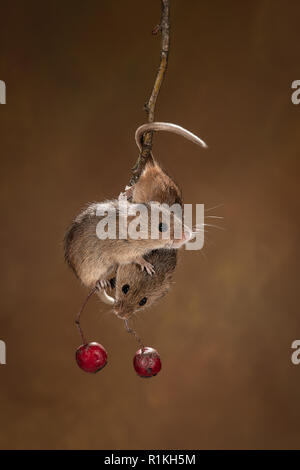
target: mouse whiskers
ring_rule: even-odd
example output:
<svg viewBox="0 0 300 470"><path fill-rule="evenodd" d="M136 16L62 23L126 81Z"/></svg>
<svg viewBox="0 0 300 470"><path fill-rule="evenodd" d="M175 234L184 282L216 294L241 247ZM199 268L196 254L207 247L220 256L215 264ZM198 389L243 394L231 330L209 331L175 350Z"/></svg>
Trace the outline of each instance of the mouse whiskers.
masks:
<svg viewBox="0 0 300 470"><path fill-rule="evenodd" d="M195 227L197 231L202 231L200 230L204 227L214 228L225 231L226 229L217 225L213 224L204 223L200 224L197 224ZM207 232L209 231L205 230L207 231L203 230L203 231Z"/></svg>
<svg viewBox="0 0 300 470"><path fill-rule="evenodd" d="M210 211L224 206L224 204L222 203L217 205L216 205L208 209L204 209L206 210L203 212L208 212Z"/></svg>

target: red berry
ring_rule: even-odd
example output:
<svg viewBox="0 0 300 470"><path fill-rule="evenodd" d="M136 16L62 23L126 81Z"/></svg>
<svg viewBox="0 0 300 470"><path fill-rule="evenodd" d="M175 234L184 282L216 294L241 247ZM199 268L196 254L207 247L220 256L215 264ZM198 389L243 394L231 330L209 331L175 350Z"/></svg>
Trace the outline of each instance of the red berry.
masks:
<svg viewBox="0 0 300 470"><path fill-rule="evenodd" d="M77 349L76 354L76 360L79 367L86 372L93 373L100 371L107 363L107 353L104 347L98 343L92 342L88 344L82 345Z"/></svg>
<svg viewBox="0 0 300 470"><path fill-rule="evenodd" d="M135 370L139 376L145 378L155 376L161 369L161 362L160 357L157 351L150 347L145 347L138 350L135 355L133 362Z"/></svg>

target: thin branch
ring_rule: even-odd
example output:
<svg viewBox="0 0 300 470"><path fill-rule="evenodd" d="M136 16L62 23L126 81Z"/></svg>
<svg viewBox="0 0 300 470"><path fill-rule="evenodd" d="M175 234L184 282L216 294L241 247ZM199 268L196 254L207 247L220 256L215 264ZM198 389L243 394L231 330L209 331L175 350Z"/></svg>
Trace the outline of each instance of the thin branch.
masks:
<svg viewBox="0 0 300 470"><path fill-rule="evenodd" d="M88 295L85 300L80 310L77 315L75 322L78 328L79 332L81 336L83 345L87 345L87 341L83 333L83 331L81 327L80 322L81 315L85 307L92 295L96 292L97 288L93 288Z"/></svg>
<svg viewBox="0 0 300 470"><path fill-rule="evenodd" d="M133 334L134 338L135 337L141 348L142 349L146 348L145 347L140 337L139 337L134 329L130 327L129 326L128 320L126 319L124 323L125 323L125 329L126 329L128 333Z"/></svg>
<svg viewBox="0 0 300 470"><path fill-rule="evenodd" d="M148 117L148 122L154 122L155 107L161 86L162 85L167 68L170 42L170 0L161 0L161 19L160 24L153 29L152 34L156 34L160 31L162 36L161 43L160 63L153 88L150 98L144 107ZM132 178L130 184L133 185L138 180L151 153L153 142L153 132L149 132L144 135L142 150L141 154L140 154L136 164L132 170Z"/></svg>

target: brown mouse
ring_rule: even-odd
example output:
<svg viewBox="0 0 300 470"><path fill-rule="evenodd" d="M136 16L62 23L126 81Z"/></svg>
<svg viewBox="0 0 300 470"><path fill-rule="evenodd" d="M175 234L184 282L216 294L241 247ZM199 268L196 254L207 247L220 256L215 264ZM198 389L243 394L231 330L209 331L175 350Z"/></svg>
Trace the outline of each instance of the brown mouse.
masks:
<svg viewBox="0 0 300 470"><path fill-rule="evenodd" d="M116 276L114 298L105 292L99 293L100 297L107 303L113 306L115 313L122 318L129 318L133 313L151 305L165 295L170 288L173 274L177 261L177 251L173 250L157 249L146 256L147 261L154 265L155 273L151 278L146 276L133 264L118 267ZM152 154L151 154L139 179L134 185L125 191L126 196L134 203L138 203L154 201L161 203L165 203L171 206L176 203L182 206L182 194L179 187L154 159ZM182 127L169 123L151 123L140 126L137 130L135 136L137 145L141 151L142 139L145 132L152 131L167 131L176 133L201 146L206 148L206 144L199 138Z"/></svg>
<svg viewBox="0 0 300 470"><path fill-rule="evenodd" d="M148 210L142 215L144 224L140 224L136 239L134 234L130 234L129 225L124 238L120 238L119 227L120 218L125 205L127 212L135 206L124 199L121 207L119 199L105 202L105 204L105 220L111 223L116 230L114 238L100 239L98 230L100 222L104 219L103 215L98 212L100 204L94 203L80 213L71 224L66 234L64 246L65 250L65 259L78 277L86 287L104 289L110 286L109 277L116 267L130 263L134 263L151 275L154 271L153 265L145 260L144 255L157 248L178 248L191 238L191 231L181 223L181 219L156 205L140 205ZM151 215L156 212L158 218L157 239L152 238ZM162 213L169 216L170 227L160 222ZM138 215L128 215L127 222L129 224L136 219ZM175 232L177 228L180 232L180 239ZM169 229L168 233L166 229L161 230L162 226Z"/></svg>

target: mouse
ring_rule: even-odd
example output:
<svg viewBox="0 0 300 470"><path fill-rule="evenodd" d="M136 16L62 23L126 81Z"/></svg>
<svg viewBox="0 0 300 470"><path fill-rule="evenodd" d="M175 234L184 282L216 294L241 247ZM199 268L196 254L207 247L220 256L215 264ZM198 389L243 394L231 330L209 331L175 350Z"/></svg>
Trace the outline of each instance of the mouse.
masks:
<svg viewBox="0 0 300 470"><path fill-rule="evenodd" d="M174 272L177 262L177 251L173 249L156 249L145 256L146 260L154 266L155 272L151 278L148 277L138 269L136 265L130 264L118 267L116 273L113 284L113 296L108 294L105 290L101 292L100 296L103 301L113 307L113 311L119 318L127 319L138 311L150 306L158 301L167 293L171 286ZM178 184L174 181L154 158L151 153L138 180L134 185L125 189L124 196L134 203L138 203L154 201L171 206L175 204L183 205L182 192ZM136 130L135 137L138 148L142 150L143 135L150 131L166 131L176 133L207 149L206 143L194 134L180 126L170 123L154 122L142 125Z"/></svg>
<svg viewBox="0 0 300 470"><path fill-rule="evenodd" d="M182 224L181 219L166 209L156 204L144 204L136 205L122 199L122 205L119 200L111 200L104 203L92 203L77 216L66 231L64 242L65 259L75 274L81 281L84 286L101 290L111 287L110 276L117 267L127 264L134 263L151 276L155 271L153 265L143 256L157 248L176 249L191 238L192 232ZM114 235L106 238L105 231L103 239L99 237L99 223L103 220L104 216L99 214L99 206L105 207L105 220L112 227L116 229ZM120 236L119 223L124 210L128 214L126 232L125 237ZM130 222L139 222L139 231L130 233ZM157 223L157 238L152 238L152 219L153 224ZM142 210L142 205L146 212L139 212L139 216L132 214L133 209ZM169 226L161 221L164 214L168 218Z"/></svg>
<svg viewBox="0 0 300 470"><path fill-rule="evenodd" d="M166 295L170 288L172 283L173 275L177 261L177 250L170 250L162 248L151 251L149 254L145 255L145 259L154 266L155 272L151 277L144 274L136 265L130 264L118 268L116 273L115 284L115 296L117 300L114 304L114 313L120 318L125 319L157 302Z"/></svg>

